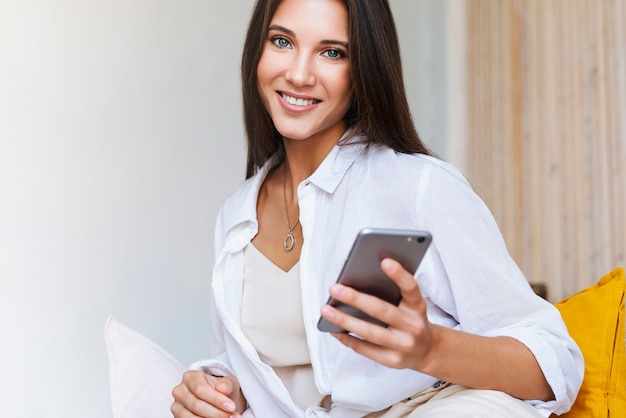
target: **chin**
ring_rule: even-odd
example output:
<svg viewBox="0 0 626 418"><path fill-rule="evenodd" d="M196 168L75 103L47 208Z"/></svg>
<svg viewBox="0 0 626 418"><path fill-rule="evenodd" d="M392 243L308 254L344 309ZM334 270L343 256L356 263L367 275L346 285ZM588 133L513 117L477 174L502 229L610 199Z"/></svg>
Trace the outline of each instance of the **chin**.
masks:
<svg viewBox="0 0 626 418"><path fill-rule="evenodd" d="M287 139L294 140L304 140L312 136L313 133L305 129L300 129L292 127L286 128L288 127L276 127L277 130L282 137Z"/></svg>
<svg viewBox="0 0 626 418"><path fill-rule="evenodd" d="M301 141L316 137L324 142L332 138L334 140L338 140L339 138L334 138L334 136L343 134L346 128L342 125L340 130L337 125L325 126L316 126L313 130L310 123L308 123L303 126L289 124L275 125L276 128L280 135L284 138L292 140Z"/></svg>

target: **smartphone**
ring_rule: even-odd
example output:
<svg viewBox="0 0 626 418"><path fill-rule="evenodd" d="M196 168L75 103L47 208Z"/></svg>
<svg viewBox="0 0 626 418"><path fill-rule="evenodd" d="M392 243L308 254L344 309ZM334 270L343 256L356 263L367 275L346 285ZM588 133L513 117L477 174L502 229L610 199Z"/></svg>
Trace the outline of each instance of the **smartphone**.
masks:
<svg viewBox="0 0 626 418"><path fill-rule="evenodd" d="M379 265L384 258L391 258L397 261L408 271L414 275L432 240L431 234L426 231L367 228L359 232L336 282L377 297L393 304L398 305L401 299L400 290L395 283L384 274ZM330 297L327 302L332 306L358 318L386 327L387 325L355 308L340 302ZM320 331L341 333L347 331L320 317L317 326Z"/></svg>

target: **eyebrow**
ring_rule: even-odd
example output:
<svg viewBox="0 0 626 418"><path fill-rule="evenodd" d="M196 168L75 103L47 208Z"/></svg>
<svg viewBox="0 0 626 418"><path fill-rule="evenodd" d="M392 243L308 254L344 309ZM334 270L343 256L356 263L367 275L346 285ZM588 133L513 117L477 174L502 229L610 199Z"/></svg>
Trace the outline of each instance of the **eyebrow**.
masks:
<svg viewBox="0 0 626 418"><path fill-rule="evenodd" d="M287 28L280 25L273 25L268 28L268 32L274 30L283 32L292 37L296 38L295 32ZM347 42L336 40L322 40L319 44L326 45L338 45L342 46L347 49L349 49L349 45Z"/></svg>

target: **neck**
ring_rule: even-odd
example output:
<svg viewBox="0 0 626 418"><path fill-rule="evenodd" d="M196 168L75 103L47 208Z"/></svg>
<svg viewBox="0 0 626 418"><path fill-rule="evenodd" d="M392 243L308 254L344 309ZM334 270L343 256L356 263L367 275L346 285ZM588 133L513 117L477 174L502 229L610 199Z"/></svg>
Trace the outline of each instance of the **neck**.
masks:
<svg viewBox="0 0 626 418"><path fill-rule="evenodd" d="M294 190L300 182L307 178L316 170L340 139L345 131L345 126L334 128L332 132L325 132L324 138L310 138L303 140L296 140L283 138L285 150L285 162L287 173L288 188L290 183Z"/></svg>

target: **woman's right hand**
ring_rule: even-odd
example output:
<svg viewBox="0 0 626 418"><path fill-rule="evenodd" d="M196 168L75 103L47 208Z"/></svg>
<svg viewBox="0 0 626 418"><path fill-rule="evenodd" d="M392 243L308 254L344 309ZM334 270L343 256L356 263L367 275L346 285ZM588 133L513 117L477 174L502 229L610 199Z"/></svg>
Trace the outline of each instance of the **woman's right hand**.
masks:
<svg viewBox="0 0 626 418"><path fill-rule="evenodd" d="M245 409L246 401L237 379L231 376L218 377L207 374L201 371L187 371L183 376L182 382L173 389L172 394L174 398L174 402L171 407L171 411L175 418L220 418L239 417Z"/></svg>

